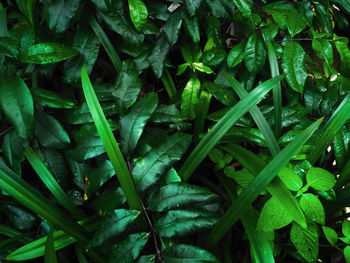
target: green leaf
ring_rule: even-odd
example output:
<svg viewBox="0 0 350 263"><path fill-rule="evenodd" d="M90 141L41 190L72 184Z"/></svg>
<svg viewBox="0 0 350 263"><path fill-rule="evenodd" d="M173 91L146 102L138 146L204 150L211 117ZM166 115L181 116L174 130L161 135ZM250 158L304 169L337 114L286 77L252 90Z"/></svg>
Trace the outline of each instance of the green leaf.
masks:
<svg viewBox="0 0 350 263"><path fill-rule="evenodd" d="M217 195L205 188L197 186L184 183L171 183L160 187L147 203L147 208L152 211L162 212L167 211L171 209L180 209L188 205L196 206L200 207L209 204L218 202L221 199Z"/></svg>
<svg viewBox="0 0 350 263"><path fill-rule="evenodd" d="M24 161L23 149L23 145L24 141L21 137L19 137L15 131L10 131L4 136L2 146L2 153L5 158L6 156L6 158L12 169L16 174L21 175L21 162Z"/></svg>
<svg viewBox="0 0 350 263"><path fill-rule="evenodd" d="M235 224L238 219L241 212L248 204L252 203L261 192L271 182L281 168L287 164L290 159L301 146L305 143L318 127L323 119L320 119L309 126L281 151L275 156L269 164L265 167L242 193L232 204L231 206L226 212L219 222L210 233L208 238L211 244L216 244L224 235L230 228L231 226Z"/></svg>
<svg viewBox="0 0 350 263"><path fill-rule="evenodd" d="M249 71L249 72L257 74L263 67L265 63L266 57L266 51L264 45L263 39L261 37L258 33L253 33L249 38L247 43L245 47L244 56L245 65Z"/></svg>
<svg viewBox="0 0 350 263"><path fill-rule="evenodd" d="M57 263L57 259L54 247L54 236L53 238L54 232L54 227L52 226L51 225L50 230L46 241L45 248L44 262L47 263Z"/></svg>
<svg viewBox="0 0 350 263"><path fill-rule="evenodd" d="M303 194L300 200L300 205L304 212L306 217L319 224L324 225L325 223L325 212L322 204L318 198L314 195L310 193L305 193L307 194Z"/></svg>
<svg viewBox="0 0 350 263"><path fill-rule="evenodd" d="M108 263L130 263L134 262L147 242L149 235L148 233L139 233L135 234L132 234L128 236L122 241L114 245L113 245L111 253L109 258Z"/></svg>
<svg viewBox="0 0 350 263"><path fill-rule="evenodd" d="M200 60L202 56L202 52L198 46L199 45L192 45L188 43L186 43L181 46L181 53L185 61L189 64L191 64L195 62Z"/></svg>
<svg viewBox="0 0 350 263"><path fill-rule="evenodd" d="M179 133L175 133L163 144L159 146L152 149L146 156L142 158L136 163L132 173L135 183L140 191L143 191L158 181L159 177L165 173L174 163L180 159L187 149L189 145L192 137L186 134Z"/></svg>
<svg viewBox="0 0 350 263"><path fill-rule="evenodd" d="M151 52L149 59L152 69L156 77L159 78L161 77L163 73L164 65L167 55L170 49L170 46L164 34L162 34L156 41L154 46Z"/></svg>
<svg viewBox="0 0 350 263"><path fill-rule="evenodd" d="M72 101L60 96L60 95L52 91L44 89L38 88L33 88L32 86L31 91L35 104L38 104L44 107L70 109L74 107L75 105Z"/></svg>
<svg viewBox="0 0 350 263"><path fill-rule="evenodd" d="M136 102L129 114L125 115L121 118L120 122L121 130L120 128L121 144L121 148L124 154L128 156L131 154L137 145L138 142L149 119L153 113L157 106L158 101L158 97L156 93L149 93L137 102Z"/></svg>
<svg viewBox="0 0 350 263"><path fill-rule="evenodd" d="M76 57L70 59L65 62L64 67L64 76L65 80L69 83L78 84L81 78L81 66L86 65L87 70L88 74L90 74L99 52L100 42L93 32L86 30L79 30L75 36L71 47L79 51L80 55Z"/></svg>
<svg viewBox="0 0 350 263"><path fill-rule="evenodd" d="M85 97L88 105L97 130L100 136L107 153L110 159L115 170L120 184L125 194L128 203L130 208L140 210L141 206L139 198L137 193L131 176L126 163L118 145L110 128L101 107L95 94L91 83L89 78L85 67L83 66L81 75L82 77L82 84Z"/></svg>
<svg viewBox="0 0 350 263"><path fill-rule="evenodd" d="M192 19L185 14L183 16L184 27L188 34L191 38L194 43L199 43L200 39L200 30L199 26L198 17L197 16L193 16ZM186 1L185 4L189 4L187 3L191 1ZM202 0L198 0L200 1Z"/></svg>
<svg viewBox="0 0 350 263"><path fill-rule="evenodd" d="M174 244L162 250L162 255L165 262L170 263L196 262L210 263L210 262L214 263L218 263L219 261L209 252L205 250L191 245L183 244Z"/></svg>
<svg viewBox="0 0 350 263"><path fill-rule="evenodd" d="M79 0L66 1L64 0L55 0L50 2L47 6L48 16L49 28L57 33L61 33L67 30L69 26L71 21L76 15L79 9Z"/></svg>
<svg viewBox="0 0 350 263"><path fill-rule="evenodd" d="M185 4L186 10L191 17L197 12L201 4L202 0L187 0L189 1L185 1Z"/></svg>
<svg viewBox="0 0 350 263"><path fill-rule="evenodd" d="M346 0L333 0L330 2L333 2L341 6L349 13L350 13L350 3Z"/></svg>
<svg viewBox="0 0 350 263"><path fill-rule="evenodd" d="M97 246L103 245L104 242L111 242L116 236L120 235L126 231L136 219L140 213L140 212L136 210L118 209L107 213L103 218L100 223L98 228L93 237L87 246L89 248Z"/></svg>
<svg viewBox="0 0 350 263"><path fill-rule="evenodd" d="M205 210L193 209L179 210L171 210L167 212L156 220L154 226L158 234L162 237L167 237L182 236L187 235L203 230L211 228L218 220L220 216L217 212L210 212Z"/></svg>
<svg viewBox="0 0 350 263"><path fill-rule="evenodd" d="M307 184L314 188L314 189L322 191L326 191L330 190L334 186L336 181L334 175L326 170L318 167L313 167L307 172L306 177Z"/></svg>
<svg viewBox="0 0 350 263"><path fill-rule="evenodd" d="M155 257L156 259L155 255L146 255L139 257L139 259L135 262L138 263L154 263L155 261Z"/></svg>
<svg viewBox="0 0 350 263"><path fill-rule="evenodd" d="M233 68L243 61L245 53L246 41L245 39L238 44L233 47L230 51L227 57L227 64L229 68Z"/></svg>
<svg viewBox="0 0 350 263"><path fill-rule="evenodd" d="M322 229L325 236L329 243L333 246L335 246L338 240L338 236L336 231L335 230L331 228L326 226L322 226Z"/></svg>
<svg viewBox="0 0 350 263"><path fill-rule="evenodd" d="M287 167L283 167L278 173L278 175L279 177L288 188L289 189L293 191L298 191L303 185L302 179L297 175L293 169Z"/></svg>
<svg viewBox="0 0 350 263"><path fill-rule="evenodd" d="M281 204L277 198L273 197L271 197L265 204L262 209L261 212L257 225L257 231L265 231L265 232L279 229L287 225L292 222L293 219L283 206Z"/></svg>
<svg viewBox="0 0 350 263"><path fill-rule="evenodd" d="M178 38L182 23L182 13L180 12L174 12L176 13L172 14L162 28L168 41L171 46L175 44L177 42Z"/></svg>
<svg viewBox="0 0 350 263"><path fill-rule="evenodd" d="M62 44L56 43L41 43L29 47L20 54L20 62L24 63L45 64L58 62L78 55L80 53L76 50Z"/></svg>
<svg viewBox="0 0 350 263"><path fill-rule="evenodd" d="M91 136L86 138L83 141L79 142L79 145L72 149L67 151L67 155L71 158L79 162L81 162L85 160L93 158L102 154L106 152L106 150L102 141L99 137L95 137Z"/></svg>
<svg viewBox="0 0 350 263"><path fill-rule="evenodd" d="M241 13L243 17L250 18L252 13L248 0L233 0L236 6Z"/></svg>
<svg viewBox="0 0 350 263"><path fill-rule="evenodd" d="M287 14L286 19L286 24L289 32L292 38L297 34L299 33L306 27L307 23L306 19L304 17L300 12L295 9L293 9Z"/></svg>
<svg viewBox="0 0 350 263"><path fill-rule="evenodd" d="M305 52L301 46L297 42L293 41L289 41L284 48L282 60L282 66L283 70L286 75L286 79L290 87L295 91L302 94L304 87L306 79L308 75L304 68L304 62Z"/></svg>
<svg viewBox="0 0 350 263"><path fill-rule="evenodd" d="M100 214L102 214L106 213L106 212L117 208L121 208L122 206L126 201L125 195L120 187L119 187L115 189L104 193L104 194L99 197L99 199L95 200L93 204L94 209Z"/></svg>
<svg viewBox="0 0 350 263"><path fill-rule="evenodd" d="M3 111L8 120L12 124L16 131L19 136L25 139L29 139L32 137L34 129L34 106L32 96L25 82L18 76L13 78L8 79L2 82L0 88L0 103Z"/></svg>
<svg viewBox="0 0 350 263"><path fill-rule="evenodd" d="M342 253L344 253L344 257L346 261L346 263L349 263L350 261L350 247L349 245L344 248L344 252Z"/></svg>
<svg viewBox="0 0 350 263"><path fill-rule="evenodd" d="M197 106L199 102L199 97L201 86L201 84L198 78L191 78L187 83L184 89L182 94L181 111L182 116L191 120L195 118L196 114Z"/></svg>
<svg viewBox="0 0 350 263"><path fill-rule="evenodd" d="M342 232L345 237L350 237L350 221L346 220L344 220L342 224Z"/></svg>
<svg viewBox="0 0 350 263"><path fill-rule="evenodd" d="M279 76L267 81L260 85L252 91L243 99L230 109L214 126L211 130L199 143L186 160L180 169L179 173L185 182L189 179L193 172L199 165L204 159L210 151L224 135L232 126L238 120L262 97L270 90L271 90L274 85L281 80L285 76Z"/></svg>
<svg viewBox="0 0 350 263"><path fill-rule="evenodd" d="M142 29L147 21L148 15L148 13L146 5L140 0L128 0L130 16L133 23L136 29L139 31Z"/></svg>
<svg viewBox="0 0 350 263"><path fill-rule="evenodd" d="M312 47L313 49L316 53L319 58L324 59L327 64L330 67L328 68L332 68L333 64L333 48L331 43L326 39L319 38L317 39L313 39L312 42Z"/></svg>
<svg viewBox="0 0 350 263"><path fill-rule="evenodd" d="M297 250L302 256L304 258L309 262L313 262L317 260L319 245L317 226L314 224L310 224L307 229L302 228L301 226L295 223L293 223L290 234L290 238L293 244Z"/></svg>
<svg viewBox="0 0 350 263"><path fill-rule="evenodd" d="M202 72L209 74L214 73L214 71L209 67L205 65L201 62L195 62L191 64L193 65L192 66L199 71Z"/></svg>
<svg viewBox="0 0 350 263"><path fill-rule="evenodd" d="M83 102L82 104L73 110L67 112L67 121L71 124L83 124L93 122L93 119L88 106L86 102ZM118 111L118 107L115 102L102 102L101 104L101 108L102 108L105 115L106 116L111 116L117 113Z"/></svg>
<svg viewBox="0 0 350 263"><path fill-rule="evenodd" d="M54 118L48 114L44 112L36 112L35 115L36 124L35 127L35 134L42 146L55 149L64 149L70 144L70 140L69 136L60 123Z"/></svg>

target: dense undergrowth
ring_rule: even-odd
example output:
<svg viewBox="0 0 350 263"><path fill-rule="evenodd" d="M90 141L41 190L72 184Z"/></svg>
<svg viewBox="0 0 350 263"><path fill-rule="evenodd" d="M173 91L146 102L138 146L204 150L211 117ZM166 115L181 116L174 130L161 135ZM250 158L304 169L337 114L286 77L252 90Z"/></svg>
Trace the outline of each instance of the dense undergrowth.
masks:
<svg viewBox="0 0 350 263"><path fill-rule="evenodd" d="M350 52L348 45L350 2L346 0L293 1L205 0L143 1L95 0L6 0L0 6L0 262L20 261L37 262L116 262L120 263L171 262L350 262L350 186L350 131L348 125L350 110Z"/></svg>

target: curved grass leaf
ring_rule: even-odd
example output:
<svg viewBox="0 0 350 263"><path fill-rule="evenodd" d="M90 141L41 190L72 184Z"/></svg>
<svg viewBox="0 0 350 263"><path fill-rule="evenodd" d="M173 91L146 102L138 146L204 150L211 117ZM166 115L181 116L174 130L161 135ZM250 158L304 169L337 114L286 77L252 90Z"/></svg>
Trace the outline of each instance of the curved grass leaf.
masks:
<svg viewBox="0 0 350 263"><path fill-rule="evenodd" d="M109 126L105 116L99 103L89 78L85 67L83 66L81 75L82 77L82 84L85 97L97 130L100 136L107 153L112 163L121 186L125 194L127 201L131 209L141 210L141 204L137 193L131 176L126 163L121 152L119 147Z"/></svg>
<svg viewBox="0 0 350 263"><path fill-rule="evenodd" d="M184 154L187 149L189 145L191 140L191 136L186 134L178 133L174 133L166 142L162 144L158 147L152 149L146 156L142 158L135 164L132 174L138 189L141 191L143 191L155 183L159 180L159 176L165 173L176 161L180 160L182 155Z"/></svg>
<svg viewBox="0 0 350 263"><path fill-rule="evenodd" d="M31 147L25 148L24 154L29 162L40 178L48 188L50 191L62 205L64 207L76 218L82 218L83 216L82 212L77 209L77 208L62 189L55 179L48 170Z"/></svg>
<svg viewBox="0 0 350 263"><path fill-rule="evenodd" d="M322 119L320 119L312 124L301 133L278 154L272 160L257 176L250 184L234 202L225 214L216 225L209 235L209 242L212 244L216 244L224 235L237 221L242 210L244 210L248 204L252 203L255 199L275 177L280 169L287 164L290 159L295 153L308 139L311 136L321 123Z"/></svg>
<svg viewBox="0 0 350 263"><path fill-rule="evenodd" d="M29 47L20 54L20 62L24 63L45 64L58 62L75 56L80 53L76 50L59 43L41 43Z"/></svg>
<svg viewBox="0 0 350 263"><path fill-rule="evenodd" d="M124 154L128 156L132 153L136 146L149 119L153 113L157 106L158 102L158 97L156 93L147 93L144 97L134 104L130 113L125 115L121 118L120 122L121 130L120 128L121 144L121 148Z"/></svg>
<svg viewBox="0 0 350 263"><path fill-rule="evenodd" d="M199 143L186 160L179 171L179 173L185 182L188 180L194 171L204 159L210 151L216 144L220 140L236 121L238 121L252 106L270 90L281 80L284 78L284 74L267 81L260 85L248 94L244 99L239 102L228 111L214 126L211 130Z"/></svg>
<svg viewBox="0 0 350 263"><path fill-rule="evenodd" d="M174 245L168 247L162 251L162 255L165 262L170 263L187 263L194 262L217 263L219 262L214 255L213 255L209 252L205 250L191 245L183 244L172 244Z"/></svg>
<svg viewBox="0 0 350 263"><path fill-rule="evenodd" d="M130 263L134 262L147 242L149 237L149 233L144 233L140 233L132 234L128 236L122 241L114 245L113 245L111 253L109 258L108 263Z"/></svg>
<svg viewBox="0 0 350 263"><path fill-rule="evenodd" d="M57 263L57 259L54 247L54 239L53 241L54 228L55 227L51 226L49 231L48 236L46 240L45 247L44 262L47 263Z"/></svg>
<svg viewBox="0 0 350 263"><path fill-rule="evenodd" d="M18 135L23 138L27 139L31 138L34 130L34 105L33 101L32 96L25 82L19 76L12 78L8 79L2 82L0 88L0 103L3 111L5 115L10 122L14 127Z"/></svg>
<svg viewBox="0 0 350 263"><path fill-rule="evenodd" d="M118 54L112 44L103 30L96 20L93 16L88 16L88 20L92 29L96 35L99 39L106 51L117 73L121 71L122 64Z"/></svg>
<svg viewBox="0 0 350 263"><path fill-rule="evenodd" d="M175 96L177 92L174 82L168 70L165 68L161 77L161 80L169 96L169 98L171 98Z"/></svg>
<svg viewBox="0 0 350 263"><path fill-rule="evenodd" d="M74 248L75 246L75 251L77 258L79 262L80 263L88 263L88 262L85 256L84 257L83 248L79 247L81 246L75 245Z"/></svg>

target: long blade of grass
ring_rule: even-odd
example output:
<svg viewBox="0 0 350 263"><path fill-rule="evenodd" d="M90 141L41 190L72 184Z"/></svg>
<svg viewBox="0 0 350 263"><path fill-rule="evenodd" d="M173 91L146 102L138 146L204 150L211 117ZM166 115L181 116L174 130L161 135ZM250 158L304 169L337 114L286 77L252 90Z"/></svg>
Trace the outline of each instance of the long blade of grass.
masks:
<svg viewBox="0 0 350 263"><path fill-rule="evenodd" d="M167 92L170 99L174 97L176 95L177 91L173 80L168 70L165 68L161 77L162 78L160 78Z"/></svg>
<svg viewBox="0 0 350 263"><path fill-rule="evenodd" d="M83 218L83 214L73 203L66 194L52 175L46 167L41 161L38 156L32 148L29 147L25 149L24 154L31 165L40 178L50 191L61 204L65 208L66 208L69 213L77 219Z"/></svg>
<svg viewBox="0 0 350 263"><path fill-rule="evenodd" d="M112 44L103 30L96 20L93 16L89 16L88 20L91 27L94 32L99 39L106 51L117 73L121 72L122 64L119 56Z"/></svg>
<svg viewBox="0 0 350 263"><path fill-rule="evenodd" d="M347 183L350 181L350 160L348 160L345 166L342 170L340 175L337 179L336 183L333 189L337 192Z"/></svg>
<svg viewBox="0 0 350 263"><path fill-rule="evenodd" d="M255 105L250 109L252 110L249 111L258 127L261 132L272 155L275 156L280 150L278 143L275 137L273 132L270 127L259 108ZM229 75L226 73L224 73L224 76L234 90L241 99L245 97L248 93L244 88L233 76Z"/></svg>
<svg viewBox="0 0 350 263"><path fill-rule="evenodd" d="M48 235L45 245L45 249L44 260L45 263L57 263L57 257L55 252L53 238L54 230L54 226L51 226Z"/></svg>
<svg viewBox="0 0 350 263"><path fill-rule="evenodd" d="M180 169L179 172L185 182L188 180L194 171L204 159L210 151L231 127L237 121L268 92L280 81L285 77L282 75L271 79L263 83L250 92L245 98L241 100L234 106L216 123L208 134L202 139L189 156L184 163Z"/></svg>
<svg viewBox="0 0 350 263"><path fill-rule="evenodd" d="M244 209L256 199L256 198L275 177L280 169L285 166L299 148L303 145L319 126L322 120L323 119L319 119L302 132L277 155L272 160L258 175L232 204L228 210L215 226L208 236L208 240L211 245L215 245L236 222Z"/></svg>
<svg viewBox="0 0 350 263"><path fill-rule="evenodd" d="M279 200L281 204L286 210L294 220L302 226L307 227L306 219L303 213L299 204L296 199L285 185L279 178L280 177L275 177L272 181L266 188L268 192ZM252 174L256 176L263 170L266 165L265 162L256 155L244 148L238 145L232 144L228 144L230 145L220 147L229 153L238 161Z"/></svg>
<svg viewBox="0 0 350 263"><path fill-rule="evenodd" d="M317 141L315 146L310 153L308 157L309 163L313 164L316 162L337 132L342 128L350 116L350 94L348 94L343 100L329 120L325 125L323 129L323 133L321 137Z"/></svg>
<svg viewBox="0 0 350 263"><path fill-rule="evenodd" d="M114 169L118 178L120 184L125 194L128 204L131 209L141 210L142 208L139 198L134 185L133 180L129 171L126 163L116 140L108 123L97 98L90 80L85 66L82 67L81 75L83 91L91 114L95 124L96 128L105 148Z"/></svg>
<svg viewBox="0 0 350 263"><path fill-rule="evenodd" d="M275 87L273 89L273 94L274 116L274 132L276 137L279 137L281 133L282 121L282 97L281 84L277 83ZM273 77L280 75L279 71L278 62L275 50L272 44L268 39L266 42L267 45L268 57L270 65L271 75Z"/></svg>

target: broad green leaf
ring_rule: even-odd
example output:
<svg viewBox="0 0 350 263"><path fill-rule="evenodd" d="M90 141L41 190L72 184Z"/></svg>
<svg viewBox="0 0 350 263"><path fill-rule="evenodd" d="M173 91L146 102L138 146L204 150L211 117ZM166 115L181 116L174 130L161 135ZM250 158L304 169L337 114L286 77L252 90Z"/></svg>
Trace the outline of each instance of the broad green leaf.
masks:
<svg viewBox="0 0 350 263"><path fill-rule="evenodd" d="M327 64L330 67L328 68L332 68L333 64L333 48L331 43L326 39L318 38L316 38L312 40L312 47L313 49L316 53L319 58L324 59Z"/></svg>
<svg viewBox="0 0 350 263"><path fill-rule="evenodd" d="M205 188L197 186L184 183L171 183L160 187L147 203L147 208L152 211L163 212L172 209L179 209L183 208L188 205L196 206L200 207L209 204L218 202L221 199L217 195Z"/></svg>
<svg viewBox="0 0 350 263"><path fill-rule="evenodd" d="M307 172L306 177L307 184L314 188L314 189L322 191L326 191L330 190L334 186L336 181L334 175L326 170L318 167L313 167Z"/></svg>
<svg viewBox="0 0 350 263"><path fill-rule="evenodd" d="M137 261L134 262L136 263L154 263L156 258L156 256L154 255L145 255L140 257L139 257Z"/></svg>
<svg viewBox="0 0 350 263"><path fill-rule="evenodd" d="M170 263L185 263L196 262L211 263L217 263L219 262L214 255L213 255L209 252L201 248L186 244L174 244L162 250L162 255L165 262Z"/></svg>
<svg viewBox="0 0 350 263"><path fill-rule="evenodd" d="M326 226L322 226L322 229L325 236L329 243L333 246L335 246L338 240L338 236L336 231L335 230L331 228Z"/></svg>
<svg viewBox="0 0 350 263"><path fill-rule="evenodd" d="M126 201L126 199L124 193L120 187L118 187L114 189L105 193L98 198L100 199L95 200L92 205L95 210L100 214L104 214L108 211L115 210L113 209L121 208L122 206Z"/></svg>
<svg viewBox="0 0 350 263"><path fill-rule="evenodd" d="M29 89L26 84L19 76L12 78L8 79L2 82L0 88L0 103L3 111L8 120L12 124L16 131L19 136L25 139L29 139L32 137L34 129L34 108L33 99Z"/></svg>
<svg viewBox="0 0 350 263"><path fill-rule="evenodd" d="M216 225L209 235L209 242L212 244L216 244L224 235L230 228L230 227L234 225L238 219L241 211L244 210L247 205L253 202L256 198L274 178L280 169L287 164L290 159L301 146L305 143L318 127L323 119L320 119L309 126L281 151L275 156L272 160L257 176L236 200L232 203L231 207L227 210L225 214Z"/></svg>
<svg viewBox="0 0 350 263"><path fill-rule="evenodd" d="M265 232L279 229L287 225L292 222L293 219L283 206L281 204L278 199L274 198L276 197L271 197L265 204L262 209L261 212L259 219L257 223L257 230L260 231L265 231Z"/></svg>
<svg viewBox="0 0 350 263"><path fill-rule="evenodd" d="M40 178L50 191L61 204L64 207L70 212L70 214L79 219L83 217L82 213L73 203L62 189L55 179L45 166L41 161L38 156L31 147L27 147L24 153L27 159L33 168Z"/></svg>
<svg viewBox="0 0 350 263"><path fill-rule="evenodd" d="M350 247L348 244L344 249L344 250L343 254L344 252L344 257L346 261L346 263L349 263L350 261Z"/></svg>
<svg viewBox="0 0 350 263"><path fill-rule="evenodd" d="M70 144L70 140L69 136L60 123L54 118L48 114L44 112L36 112L35 115L36 124L35 127L35 135L38 139L42 146L55 149L64 149Z"/></svg>
<svg viewBox="0 0 350 263"><path fill-rule="evenodd" d="M168 138L166 142L158 147L153 148L146 156L142 158L136 163L134 169L133 167L132 173L135 183L140 191L143 191L158 181L160 176L162 176L176 161L180 160L182 156L185 152L190 144L191 138L188 134L176 133Z"/></svg>
<svg viewBox="0 0 350 263"><path fill-rule="evenodd" d="M236 181L236 183L244 188L245 188L253 181L255 177L246 169L242 169L242 170L236 172L232 174L232 178Z"/></svg>
<svg viewBox="0 0 350 263"><path fill-rule="evenodd" d="M164 34L161 34L156 41L149 57L149 61L153 71L154 72L156 77L159 78L162 76L165 62L168 53L170 49L170 46Z"/></svg>
<svg viewBox="0 0 350 263"><path fill-rule="evenodd" d="M175 104L168 105L160 104L159 104L157 108L154 112L151 117L151 121L157 123L176 123L180 121L180 112L176 106Z"/></svg>
<svg viewBox="0 0 350 263"><path fill-rule="evenodd" d="M52 91L44 89L38 88L31 88L31 94L32 92L34 102L44 107L56 108L60 108L69 109L74 107L75 105L72 101L67 99Z"/></svg>
<svg viewBox="0 0 350 263"><path fill-rule="evenodd" d="M199 97L201 86L201 84L198 78L191 78L187 83L184 89L182 94L181 111L182 116L191 120L195 118L196 116L197 105L199 102Z"/></svg>
<svg viewBox="0 0 350 263"><path fill-rule="evenodd" d="M300 200L300 205L304 212L306 217L313 221L322 225L326 224L325 223L325 212L322 204L320 200L314 195L310 193L306 193L304 194L303 194Z"/></svg>
<svg viewBox="0 0 350 263"><path fill-rule="evenodd" d="M289 189L293 191L298 191L303 185L302 179L297 175L293 169L287 167L283 167L278 173L278 175L279 177L288 188Z"/></svg>
<svg viewBox="0 0 350 263"><path fill-rule="evenodd" d="M189 1L185 1L185 4L186 10L191 17L197 12L201 4L202 0L187 0Z"/></svg>
<svg viewBox="0 0 350 263"><path fill-rule="evenodd" d="M180 210L171 210L167 212L156 220L154 226L158 234L162 237L167 237L182 236L191 234L199 231L208 229L212 227L218 220L220 216L217 212L211 212L201 209L182 209L184 210L178 209Z"/></svg>
<svg viewBox="0 0 350 263"><path fill-rule="evenodd" d="M345 237L350 237L350 221L346 220L344 220L342 224L342 232Z"/></svg>
<svg viewBox="0 0 350 263"><path fill-rule="evenodd" d="M303 257L305 259L309 262L313 262L317 260L317 259L319 248L318 232L317 225L313 224L308 225L307 229L302 228L301 226L295 223L293 223L290 234L290 238L293 244L297 250Z"/></svg>
<svg viewBox="0 0 350 263"><path fill-rule="evenodd" d="M67 30L69 26L71 21L75 16L77 13L79 9L79 0L66 1L64 0L55 0L50 2L47 6L48 16L49 28L57 33L61 33Z"/></svg>
<svg viewBox="0 0 350 263"><path fill-rule="evenodd" d="M21 162L24 161L23 149L23 145L24 141L21 137L19 137L15 131L10 131L4 136L2 146L2 153L5 158L6 156L6 158L12 169L16 174L21 175Z"/></svg>
<svg viewBox="0 0 350 263"><path fill-rule="evenodd" d="M54 227L52 226L51 225L50 229L46 242L45 247L44 262L47 263L57 263L57 259L54 247L54 236L53 238L54 232Z"/></svg>
<svg viewBox="0 0 350 263"><path fill-rule="evenodd" d="M203 62L205 65L214 66L218 66L226 57L226 52L224 49L220 48L213 48L209 50L204 52L203 55Z"/></svg>
<svg viewBox="0 0 350 263"><path fill-rule="evenodd" d="M227 57L227 64L229 68L233 68L243 61L245 53L246 41L245 39L238 44L233 47L230 51Z"/></svg>
<svg viewBox="0 0 350 263"><path fill-rule="evenodd" d="M162 28L168 41L171 46L175 44L177 42L178 38L182 23L182 13L180 12L174 12L176 13L172 14Z"/></svg>
<svg viewBox="0 0 350 263"><path fill-rule="evenodd" d="M148 93L144 97L134 104L129 114L125 115L121 118L120 122L121 130L120 128L121 144L121 148L124 154L128 156L132 153L136 146L143 132L144 128L152 114L156 108L158 103L158 98L157 94L153 93Z"/></svg>
<svg viewBox="0 0 350 263"><path fill-rule="evenodd" d="M233 0L236 6L241 13L243 17L250 18L252 13L249 2L248 0Z"/></svg>
<svg viewBox="0 0 350 263"><path fill-rule="evenodd" d="M266 12L272 15L272 17L279 26L282 29L286 29L286 18L289 12L294 12L291 10L295 10L292 4L287 3L280 1L276 2L274 2L265 6L263 9Z"/></svg>
<svg viewBox="0 0 350 263"><path fill-rule="evenodd" d="M201 62L195 62L191 64L193 65L192 66L199 71L202 72L209 74L214 73L214 71L209 67L205 65Z"/></svg>
<svg viewBox="0 0 350 263"><path fill-rule="evenodd" d="M121 35L124 39L132 44L140 45L144 40L144 35L137 31L129 18L130 16L127 6L127 1L111 1L111 7L106 10L100 10L99 13L104 21L112 30Z"/></svg>
<svg viewBox="0 0 350 263"><path fill-rule="evenodd" d="M125 194L128 204L131 209L136 209L140 210L141 206L139 198L137 193L131 176L126 163L109 125L104 114L96 96L89 78L85 67L83 65L82 72L82 85L84 94L93 119L97 130L100 136L107 153L115 170L120 184Z"/></svg>
<svg viewBox="0 0 350 263"><path fill-rule="evenodd" d="M249 71L249 72L257 74L263 67L265 63L266 57L266 51L264 45L263 39L261 37L258 33L253 33L249 38L247 43L245 47L244 56L245 65Z"/></svg>
<svg viewBox="0 0 350 263"><path fill-rule="evenodd" d="M28 230L32 228L36 225L36 218L34 214L29 211L26 210L17 206L9 205L5 205L7 206L3 206L3 211L6 216L11 222L12 225L16 228L22 230Z"/></svg>
<svg viewBox="0 0 350 263"><path fill-rule="evenodd" d="M91 114L89 110L88 104L85 102L73 110L67 112L67 121L71 124L83 124L93 122L93 119ZM101 107L105 116L111 116L117 113L118 111L118 107L115 102L101 102Z"/></svg>
<svg viewBox="0 0 350 263"><path fill-rule="evenodd" d="M111 242L113 238L121 234L128 229L138 216L140 212L136 210L117 209L106 214L101 221L98 228L93 237L89 243L87 247L89 248L97 246L103 245L104 242Z"/></svg>
<svg viewBox="0 0 350 263"><path fill-rule="evenodd" d="M125 238L125 239L120 242L113 245L111 253L109 258L108 263L130 263L134 262L147 242L149 237L149 233L141 233L143 232L135 234L131 234Z"/></svg>
<svg viewBox="0 0 350 263"><path fill-rule="evenodd" d="M185 14L183 14L183 18L184 26L188 34L191 38L194 43L199 43L200 39L200 30L199 26L198 17L197 16L189 17ZM185 4L186 4L190 1L186 1ZM198 0L200 1L202 0Z"/></svg>
<svg viewBox="0 0 350 263"><path fill-rule="evenodd" d="M128 0L129 10L131 19L136 29L139 31L142 29L147 21L148 15L148 13L146 5L140 0Z"/></svg>
<svg viewBox="0 0 350 263"><path fill-rule="evenodd" d="M76 147L72 149L67 151L67 155L71 158L79 162L81 162L85 160L93 158L102 154L106 152L106 150L102 141L99 137L95 137L91 136L86 138L82 141Z"/></svg>
<svg viewBox="0 0 350 263"><path fill-rule="evenodd" d="M260 85L252 91L243 99L230 109L214 126L211 130L199 143L186 160L180 169L179 173L185 182L188 180L194 171L204 159L210 151L224 135L232 126L236 122L262 97L270 90L272 89L275 84L285 77L283 75L267 81Z"/></svg>
<svg viewBox="0 0 350 263"><path fill-rule="evenodd" d="M65 62L64 67L64 76L65 80L69 83L78 84L81 78L81 66L86 65L87 70L88 74L90 74L99 52L100 42L93 32L86 30L79 30L75 36L71 47L79 51L80 55L76 57L70 59Z"/></svg>
<svg viewBox="0 0 350 263"><path fill-rule="evenodd" d="M42 43L31 46L20 53L20 62L24 63L45 64L58 62L75 56L79 54L78 51L62 44L56 43Z"/></svg>
<svg viewBox="0 0 350 263"><path fill-rule="evenodd" d="M286 24L289 32L292 38L297 34L299 33L306 27L307 23L306 19L304 17L300 11L295 10L297 9L291 9L293 10L289 11L286 17Z"/></svg>
<svg viewBox="0 0 350 263"><path fill-rule="evenodd" d="M201 61L200 60L202 56L202 52L199 47L198 45L192 45L188 43L186 43L181 46L181 53L184 59L187 63L191 64L197 61Z"/></svg>
<svg viewBox="0 0 350 263"><path fill-rule="evenodd" d="M282 66L283 70L286 75L286 79L290 87L295 91L302 94L304 87L306 79L308 75L304 68L304 62L305 52L301 46L297 42L293 41L288 41L284 48L282 60Z"/></svg>

